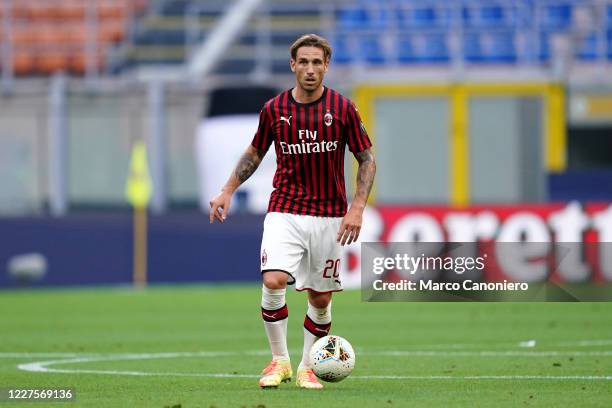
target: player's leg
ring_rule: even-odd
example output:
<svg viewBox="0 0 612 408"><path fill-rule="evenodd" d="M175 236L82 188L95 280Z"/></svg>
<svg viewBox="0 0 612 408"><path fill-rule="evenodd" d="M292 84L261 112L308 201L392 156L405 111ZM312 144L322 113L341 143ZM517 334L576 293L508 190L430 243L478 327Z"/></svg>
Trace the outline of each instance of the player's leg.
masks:
<svg viewBox="0 0 612 408"><path fill-rule="evenodd" d="M262 287L261 314L273 359L263 371L259 383L260 387L265 388L277 387L281 382L289 381L293 375L287 349L287 334L288 310L285 299L286 286L295 282L294 275L303 257L304 249L302 245L294 240L295 232L290 219L283 214L273 213L267 215L264 224L264 230L261 253Z"/></svg>
<svg viewBox="0 0 612 408"><path fill-rule="evenodd" d="M304 335L303 352L302 358L297 371L297 386L304 388L319 389L323 387L314 374L310 365L310 351L315 342L328 334L331 326L331 297L332 293L321 293L310 290L308 292L308 307L304 322L304 327L303 331Z"/></svg>
<svg viewBox="0 0 612 408"><path fill-rule="evenodd" d="M285 299L288 274L281 271L267 271L262 275L263 281L262 292L261 311L262 317L272 356L272 360L263 371L259 383L260 387L265 388L277 387L282 382L287 382L291 380L292 372L286 341L288 317L288 310Z"/></svg>
<svg viewBox="0 0 612 408"><path fill-rule="evenodd" d="M268 271L262 274L263 279L261 308L261 312L264 323L265 330L268 338L273 360L289 360L289 355L287 349L286 335L287 331L288 311L285 298L287 281L288 275L281 271Z"/></svg>
<svg viewBox="0 0 612 408"><path fill-rule="evenodd" d="M331 293L319 293L312 291L308 291L308 306L304 321L304 342L303 353L300 367L310 367L309 354L313 344L320 338L328 334L331 327Z"/></svg>
<svg viewBox="0 0 612 408"><path fill-rule="evenodd" d="M342 290L339 273L341 249L335 239L339 225L338 220L334 218L318 218L313 220L313 226L309 249L310 263L310 270L308 276L303 280L299 278L296 284L298 289L308 289L308 307L304 322L304 342L302 359L297 372L297 386L304 388L323 388L312 371L309 357L311 348L316 341L328 334L331 326L331 304L332 292Z"/></svg>

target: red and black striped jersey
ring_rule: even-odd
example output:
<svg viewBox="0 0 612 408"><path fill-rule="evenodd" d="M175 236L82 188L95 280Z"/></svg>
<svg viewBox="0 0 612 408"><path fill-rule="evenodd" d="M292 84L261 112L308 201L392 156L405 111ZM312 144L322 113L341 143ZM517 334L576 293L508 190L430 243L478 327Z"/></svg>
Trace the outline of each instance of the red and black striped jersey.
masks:
<svg viewBox="0 0 612 408"><path fill-rule="evenodd" d="M252 146L266 152L274 141L277 160L277 168L273 182L273 188L267 212L279 212L313 216L342 217L346 213L347 207L344 173L345 145L355 154L371 147L371 143L356 107L350 100L334 90L325 87L321 98L311 103L302 104L295 101L289 89L266 103L260 113L258 129L252 141Z"/></svg>

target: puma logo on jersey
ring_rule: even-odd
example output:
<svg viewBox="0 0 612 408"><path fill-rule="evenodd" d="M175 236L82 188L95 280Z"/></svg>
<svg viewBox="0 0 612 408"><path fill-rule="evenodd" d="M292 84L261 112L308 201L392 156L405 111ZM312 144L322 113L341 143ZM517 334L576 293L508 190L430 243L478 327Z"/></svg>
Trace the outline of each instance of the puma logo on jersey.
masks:
<svg viewBox="0 0 612 408"><path fill-rule="evenodd" d="M290 127L291 123L290 125L290 121L292 117L292 116L287 117L281 116L280 117L281 122L285 121Z"/></svg>

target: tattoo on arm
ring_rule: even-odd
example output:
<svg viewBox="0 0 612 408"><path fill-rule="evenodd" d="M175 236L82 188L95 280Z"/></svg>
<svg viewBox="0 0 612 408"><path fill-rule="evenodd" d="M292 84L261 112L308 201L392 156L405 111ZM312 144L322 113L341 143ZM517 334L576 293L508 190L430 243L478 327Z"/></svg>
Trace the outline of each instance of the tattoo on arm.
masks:
<svg viewBox="0 0 612 408"><path fill-rule="evenodd" d="M260 164L266 152L251 147L244 153L235 168L234 173L235 176L239 182L241 184L249 178L253 174Z"/></svg>
<svg viewBox="0 0 612 408"><path fill-rule="evenodd" d="M355 156L359 164L357 176L357 185L355 197L357 199L363 200L364 205L366 203L373 185L376 171L376 164L374 156L370 149L367 149L361 152L355 153Z"/></svg>

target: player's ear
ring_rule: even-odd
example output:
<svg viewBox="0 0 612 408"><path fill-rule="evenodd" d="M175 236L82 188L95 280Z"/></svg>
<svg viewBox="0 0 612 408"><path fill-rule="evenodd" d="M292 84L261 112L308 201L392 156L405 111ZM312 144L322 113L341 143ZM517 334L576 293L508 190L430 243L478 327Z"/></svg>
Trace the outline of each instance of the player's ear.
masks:
<svg viewBox="0 0 612 408"><path fill-rule="evenodd" d="M292 57L289 62L290 62L290 67L292 72L295 72L295 67L296 63L294 59Z"/></svg>

